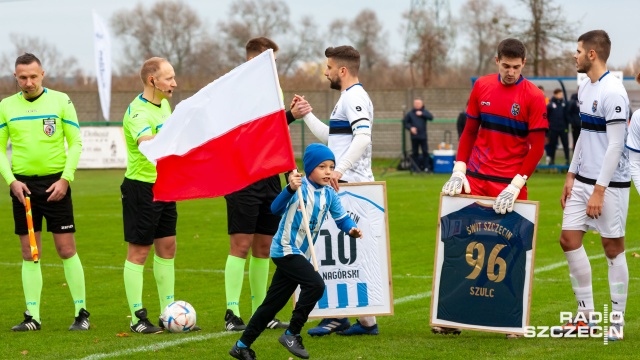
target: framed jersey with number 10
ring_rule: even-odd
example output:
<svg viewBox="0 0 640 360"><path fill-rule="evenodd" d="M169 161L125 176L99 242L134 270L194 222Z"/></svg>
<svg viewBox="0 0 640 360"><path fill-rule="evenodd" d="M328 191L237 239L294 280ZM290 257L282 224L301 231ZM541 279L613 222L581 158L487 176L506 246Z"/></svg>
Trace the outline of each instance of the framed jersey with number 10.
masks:
<svg viewBox="0 0 640 360"><path fill-rule="evenodd" d="M435 254L430 325L493 332L516 334L523 334L529 320L539 203L534 201L517 201L513 212L505 214L496 214L492 207L495 198L463 195L453 197L441 195Z"/></svg>
<svg viewBox="0 0 640 360"><path fill-rule="evenodd" d="M355 316L393 315L393 301L386 188L386 182L363 182L340 184L339 195L342 205L363 232L363 238L359 239L353 238L339 230L330 215L323 223L314 246L319 266L319 272L325 283L325 292L311 313L309 318L329 318ZM294 301L298 301L299 287L294 294Z"/></svg>

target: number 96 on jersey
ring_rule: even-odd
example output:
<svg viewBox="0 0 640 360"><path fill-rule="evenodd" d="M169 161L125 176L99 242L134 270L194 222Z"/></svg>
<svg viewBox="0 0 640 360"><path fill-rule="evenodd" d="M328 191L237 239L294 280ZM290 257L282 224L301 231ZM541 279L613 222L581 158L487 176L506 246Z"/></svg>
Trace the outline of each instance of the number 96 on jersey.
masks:
<svg viewBox="0 0 640 360"><path fill-rule="evenodd" d="M441 196L439 224L437 233L431 308L431 325L515 334L524 334L524 328L528 325L532 282L538 203L530 201L517 201L513 212L505 214L496 214L492 207L493 198L470 196Z"/></svg>

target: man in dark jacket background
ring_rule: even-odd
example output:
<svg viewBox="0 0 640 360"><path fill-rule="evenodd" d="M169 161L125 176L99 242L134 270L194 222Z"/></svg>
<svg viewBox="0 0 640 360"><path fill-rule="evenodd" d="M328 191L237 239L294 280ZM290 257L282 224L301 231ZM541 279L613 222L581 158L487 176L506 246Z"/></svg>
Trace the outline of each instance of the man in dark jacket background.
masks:
<svg viewBox="0 0 640 360"><path fill-rule="evenodd" d="M425 109L423 101L417 97L413 104L413 108L406 115L403 121L405 128L410 131L411 137L413 162L412 167L414 171L420 171L419 167L419 148L422 149L424 172L430 172L430 160L427 141L427 121L433 121L433 116L429 111Z"/></svg>
<svg viewBox="0 0 640 360"><path fill-rule="evenodd" d="M571 97L568 106L568 112L569 122L571 126L572 131L573 145L573 149L574 149L580 134L581 127L580 110L578 102L578 98L577 93L571 94Z"/></svg>
<svg viewBox="0 0 640 360"><path fill-rule="evenodd" d="M569 156L568 135L568 130L569 120L567 111L568 107L561 89L555 89L553 96L547 105L547 112L549 124L549 129L548 136L549 142L546 149L548 164L553 165L555 162L555 155L559 136L562 143L565 157L565 164L569 165L570 160Z"/></svg>

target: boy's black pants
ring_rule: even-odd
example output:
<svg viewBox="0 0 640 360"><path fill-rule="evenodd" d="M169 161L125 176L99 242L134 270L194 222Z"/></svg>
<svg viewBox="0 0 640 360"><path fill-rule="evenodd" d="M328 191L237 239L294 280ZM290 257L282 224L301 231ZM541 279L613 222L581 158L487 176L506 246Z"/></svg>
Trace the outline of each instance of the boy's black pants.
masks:
<svg viewBox="0 0 640 360"><path fill-rule="evenodd" d="M318 272L314 271L312 264L303 255L288 255L281 258L271 258L276 267L270 287L263 302L252 316L240 340L249 347L267 326L267 325L286 304L299 284L301 288L300 296L293 311L288 330L293 334L299 334L316 304L323 297L325 286L324 281Z"/></svg>

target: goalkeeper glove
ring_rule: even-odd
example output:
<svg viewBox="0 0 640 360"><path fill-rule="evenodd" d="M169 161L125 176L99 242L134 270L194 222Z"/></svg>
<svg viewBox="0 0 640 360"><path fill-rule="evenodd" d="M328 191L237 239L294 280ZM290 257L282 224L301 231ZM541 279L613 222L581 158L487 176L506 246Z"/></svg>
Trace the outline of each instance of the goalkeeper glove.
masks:
<svg viewBox="0 0 640 360"><path fill-rule="evenodd" d="M512 212L514 207L515 200L516 200L519 194L521 189L526 183L527 176L516 175L513 179L511 183L499 194L493 206L496 213L504 214L507 212Z"/></svg>
<svg viewBox="0 0 640 360"><path fill-rule="evenodd" d="M462 188L464 187L465 193L470 193L470 186L465 174L466 172L466 163L459 161L455 162L453 170L451 177L444 185L442 189L442 193L452 196L458 194L462 193Z"/></svg>

